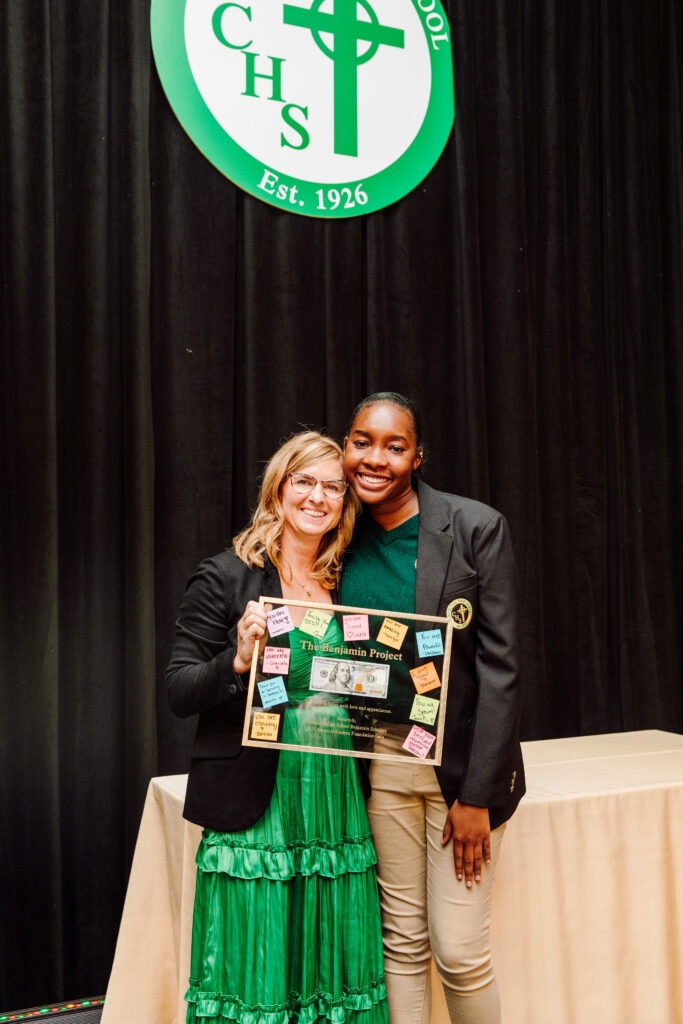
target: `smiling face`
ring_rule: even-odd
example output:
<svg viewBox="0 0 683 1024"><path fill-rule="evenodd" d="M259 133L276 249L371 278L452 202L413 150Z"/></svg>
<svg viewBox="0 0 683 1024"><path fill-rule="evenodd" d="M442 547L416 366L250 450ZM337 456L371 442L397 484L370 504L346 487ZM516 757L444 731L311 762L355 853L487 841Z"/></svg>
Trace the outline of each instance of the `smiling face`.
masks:
<svg viewBox="0 0 683 1024"><path fill-rule="evenodd" d="M344 444L345 460L344 467L348 480L362 502L369 506L373 515L384 509L394 508L413 499L412 472L417 469L422 459L422 451L418 449L413 419L409 411L390 402L381 402L361 409L352 424Z"/></svg>
<svg viewBox="0 0 683 1024"><path fill-rule="evenodd" d="M281 485L279 498L284 516L283 533L283 543L289 538L300 540L306 538L321 540L324 535L338 524L344 504L343 498L327 498L319 482L308 494L302 495L292 486L291 478L287 477ZM318 481L339 480L344 476L342 466L336 458L330 458L325 460L302 467L298 472L313 477Z"/></svg>

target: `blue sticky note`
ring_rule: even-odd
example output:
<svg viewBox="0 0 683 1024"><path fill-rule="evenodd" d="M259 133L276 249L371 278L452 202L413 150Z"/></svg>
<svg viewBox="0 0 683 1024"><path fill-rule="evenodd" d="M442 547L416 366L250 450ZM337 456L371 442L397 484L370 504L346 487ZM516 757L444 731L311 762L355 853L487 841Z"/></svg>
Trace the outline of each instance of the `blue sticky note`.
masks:
<svg viewBox="0 0 683 1024"><path fill-rule="evenodd" d="M279 676L258 683L258 685L263 707L269 707L288 702L288 697L283 677Z"/></svg>
<svg viewBox="0 0 683 1024"><path fill-rule="evenodd" d="M441 655L444 653L441 631L437 629L425 631L416 632L419 657L431 657Z"/></svg>

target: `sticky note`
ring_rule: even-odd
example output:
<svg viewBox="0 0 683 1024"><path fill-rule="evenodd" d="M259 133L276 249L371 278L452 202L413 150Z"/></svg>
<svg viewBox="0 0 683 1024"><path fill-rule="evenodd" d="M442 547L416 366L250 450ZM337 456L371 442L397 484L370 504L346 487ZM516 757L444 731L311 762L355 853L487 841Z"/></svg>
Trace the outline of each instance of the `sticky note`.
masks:
<svg viewBox="0 0 683 1024"><path fill-rule="evenodd" d="M437 737L418 726L413 726L410 731L402 747L419 758L426 758L430 751Z"/></svg>
<svg viewBox="0 0 683 1024"><path fill-rule="evenodd" d="M288 606L278 606L271 611L267 616L267 625L270 636L277 636L290 631L294 628L294 624Z"/></svg>
<svg viewBox="0 0 683 1024"><path fill-rule="evenodd" d="M353 641L368 640L370 636L368 615L363 614L345 614L343 617L343 632L345 641Z"/></svg>
<svg viewBox="0 0 683 1024"><path fill-rule="evenodd" d="M251 738L258 740L277 741L280 718L279 714L263 712L254 712L251 725Z"/></svg>
<svg viewBox="0 0 683 1024"><path fill-rule="evenodd" d="M431 657L443 655L444 651L441 632L438 628L433 630L421 631L416 632L416 637L419 657Z"/></svg>
<svg viewBox="0 0 683 1024"><path fill-rule="evenodd" d="M439 706L439 700L421 695L416 693L409 718L412 720L422 722L429 725L434 725L437 717Z"/></svg>
<svg viewBox="0 0 683 1024"><path fill-rule="evenodd" d="M402 645L408 630L408 626L387 617L384 620L376 639L380 643L398 650Z"/></svg>
<svg viewBox="0 0 683 1024"><path fill-rule="evenodd" d="M283 677L279 676L257 683L263 707L271 707L288 701L288 697Z"/></svg>
<svg viewBox="0 0 683 1024"><path fill-rule="evenodd" d="M263 652L262 668L263 674L287 674L289 670L290 656L290 649L271 646L266 646Z"/></svg>
<svg viewBox="0 0 683 1024"><path fill-rule="evenodd" d="M317 609L309 608L306 613L300 625L300 630L310 635L320 639L324 637L332 617L332 615Z"/></svg>
<svg viewBox="0 0 683 1024"><path fill-rule="evenodd" d="M423 693L441 685L439 677L433 662L429 662L410 670L410 674L413 680L416 689L419 693Z"/></svg>

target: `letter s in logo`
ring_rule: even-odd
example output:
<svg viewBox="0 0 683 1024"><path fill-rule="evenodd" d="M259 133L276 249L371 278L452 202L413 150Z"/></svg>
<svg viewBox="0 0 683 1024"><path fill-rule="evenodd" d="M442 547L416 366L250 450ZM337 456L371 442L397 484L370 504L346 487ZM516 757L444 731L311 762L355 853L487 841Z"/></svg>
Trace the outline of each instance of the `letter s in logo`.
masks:
<svg viewBox="0 0 683 1024"><path fill-rule="evenodd" d="M298 143L288 140L284 133L281 133L281 145L300 150L307 148L310 141L310 135L304 126L295 120L291 111L298 110L307 121L308 115L308 107L304 107L293 103L287 103L282 109L282 117L286 124L290 126L298 135L300 140Z"/></svg>

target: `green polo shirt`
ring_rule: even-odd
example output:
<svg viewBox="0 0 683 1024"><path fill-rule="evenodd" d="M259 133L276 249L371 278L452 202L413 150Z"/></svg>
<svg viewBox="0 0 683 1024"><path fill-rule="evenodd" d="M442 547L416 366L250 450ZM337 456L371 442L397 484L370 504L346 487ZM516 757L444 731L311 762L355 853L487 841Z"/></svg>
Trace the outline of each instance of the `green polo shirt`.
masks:
<svg viewBox="0 0 683 1024"><path fill-rule="evenodd" d="M419 513L391 530L386 530L366 513L359 520L350 546L345 554L341 588L342 603L348 605L380 608L413 613L415 609L415 581L418 545Z"/></svg>

